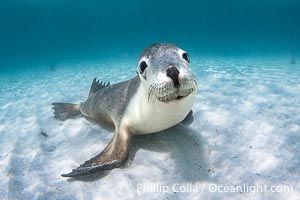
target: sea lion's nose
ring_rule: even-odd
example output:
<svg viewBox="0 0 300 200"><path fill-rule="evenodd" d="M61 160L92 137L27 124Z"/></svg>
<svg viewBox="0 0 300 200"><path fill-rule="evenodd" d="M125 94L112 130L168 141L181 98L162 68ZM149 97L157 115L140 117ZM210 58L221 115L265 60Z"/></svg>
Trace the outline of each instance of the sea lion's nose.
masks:
<svg viewBox="0 0 300 200"><path fill-rule="evenodd" d="M172 79L176 88L177 87L179 86L179 70L177 69L178 68L173 66L169 68L166 70L166 75Z"/></svg>

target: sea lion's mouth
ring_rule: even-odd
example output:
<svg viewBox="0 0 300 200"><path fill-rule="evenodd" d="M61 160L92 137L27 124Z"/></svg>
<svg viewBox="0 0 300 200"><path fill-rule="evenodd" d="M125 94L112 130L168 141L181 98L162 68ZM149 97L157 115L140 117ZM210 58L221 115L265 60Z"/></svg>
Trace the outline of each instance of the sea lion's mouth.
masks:
<svg viewBox="0 0 300 200"><path fill-rule="evenodd" d="M192 93L190 93L184 96L179 95L175 98L169 99L171 98L163 97L157 97L158 101L165 103L176 102L180 101L184 99L190 95Z"/></svg>
<svg viewBox="0 0 300 200"><path fill-rule="evenodd" d="M180 86L175 88L173 84L165 83L153 82L150 86L148 90L148 101L154 100L165 103L174 102L178 102L182 101L192 93L194 93L197 89L197 85L196 81L193 79L188 81L182 82Z"/></svg>
<svg viewBox="0 0 300 200"><path fill-rule="evenodd" d="M175 100L179 100L187 96L182 96L178 95Z"/></svg>

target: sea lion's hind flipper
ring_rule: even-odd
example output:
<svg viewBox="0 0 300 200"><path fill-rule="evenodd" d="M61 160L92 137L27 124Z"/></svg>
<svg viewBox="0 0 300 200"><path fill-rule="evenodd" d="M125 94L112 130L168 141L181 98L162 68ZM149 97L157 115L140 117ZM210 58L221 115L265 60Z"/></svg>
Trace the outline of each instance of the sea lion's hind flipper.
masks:
<svg viewBox="0 0 300 200"><path fill-rule="evenodd" d="M90 89L89 96L90 96L94 94L98 91L110 85L110 82L101 82L103 81L99 82L100 81L95 78L94 78Z"/></svg>
<svg viewBox="0 0 300 200"><path fill-rule="evenodd" d="M190 111L183 121L181 121L182 124L186 126L188 126L194 121L193 110L190 110Z"/></svg>
<svg viewBox="0 0 300 200"><path fill-rule="evenodd" d="M130 134L125 133L121 133L123 134L114 135L114 137L101 153L96 156L93 158L87 161L79 167L75 169L73 169L71 173L66 174L62 174L61 176L66 177L77 177L91 174L99 172L109 170L113 170L111 169L119 167L128 159L129 145L131 138Z"/></svg>
<svg viewBox="0 0 300 200"><path fill-rule="evenodd" d="M54 118L62 120L63 121L72 118L81 114L80 110L80 106L79 104L63 103L55 103L57 102L51 104L55 107L51 108L54 109Z"/></svg>

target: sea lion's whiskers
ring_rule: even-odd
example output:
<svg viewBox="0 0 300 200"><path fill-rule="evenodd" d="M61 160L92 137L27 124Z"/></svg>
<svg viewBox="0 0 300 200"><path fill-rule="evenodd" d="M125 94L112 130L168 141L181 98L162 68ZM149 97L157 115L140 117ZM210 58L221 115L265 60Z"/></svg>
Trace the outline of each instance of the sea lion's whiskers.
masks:
<svg viewBox="0 0 300 200"><path fill-rule="evenodd" d="M155 95L158 85L159 84L155 81L154 80L152 84L151 82L148 92L148 102L150 102L153 97L157 95Z"/></svg>
<svg viewBox="0 0 300 200"><path fill-rule="evenodd" d="M191 73L190 74L194 83L196 87L197 88L198 88L198 84L196 80L197 80L197 78L195 74Z"/></svg>
<svg viewBox="0 0 300 200"><path fill-rule="evenodd" d="M153 88L154 88L154 83L150 84L150 86L148 90L148 102L150 102L150 100Z"/></svg>

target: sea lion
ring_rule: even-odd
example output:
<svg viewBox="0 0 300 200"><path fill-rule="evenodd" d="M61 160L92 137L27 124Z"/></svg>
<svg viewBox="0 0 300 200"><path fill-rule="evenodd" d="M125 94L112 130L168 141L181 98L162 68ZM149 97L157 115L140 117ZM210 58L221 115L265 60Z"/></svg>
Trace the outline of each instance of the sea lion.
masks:
<svg viewBox="0 0 300 200"><path fill-rule="evenodd" d="M190 60L187 52L172 44L162 43L158 43L150 46L143 51L138 61L137 72L138 75L131 79L114 85L93 80L88 98L86 101L79 104L61 103L53 103L54 117L61 120L65 120L80 115L80 114L101 124L107 126L114 127L115 132L113 138L101 153L78 167L67 174L62 174L63 177L75 177L94 173L119 167L127 160L131 140L133 135L153 133L167 129L181 122L187 118L192 118L192 107L194 102L197 89L197 83L195 77L191 72L189 66Z"/></svg>

